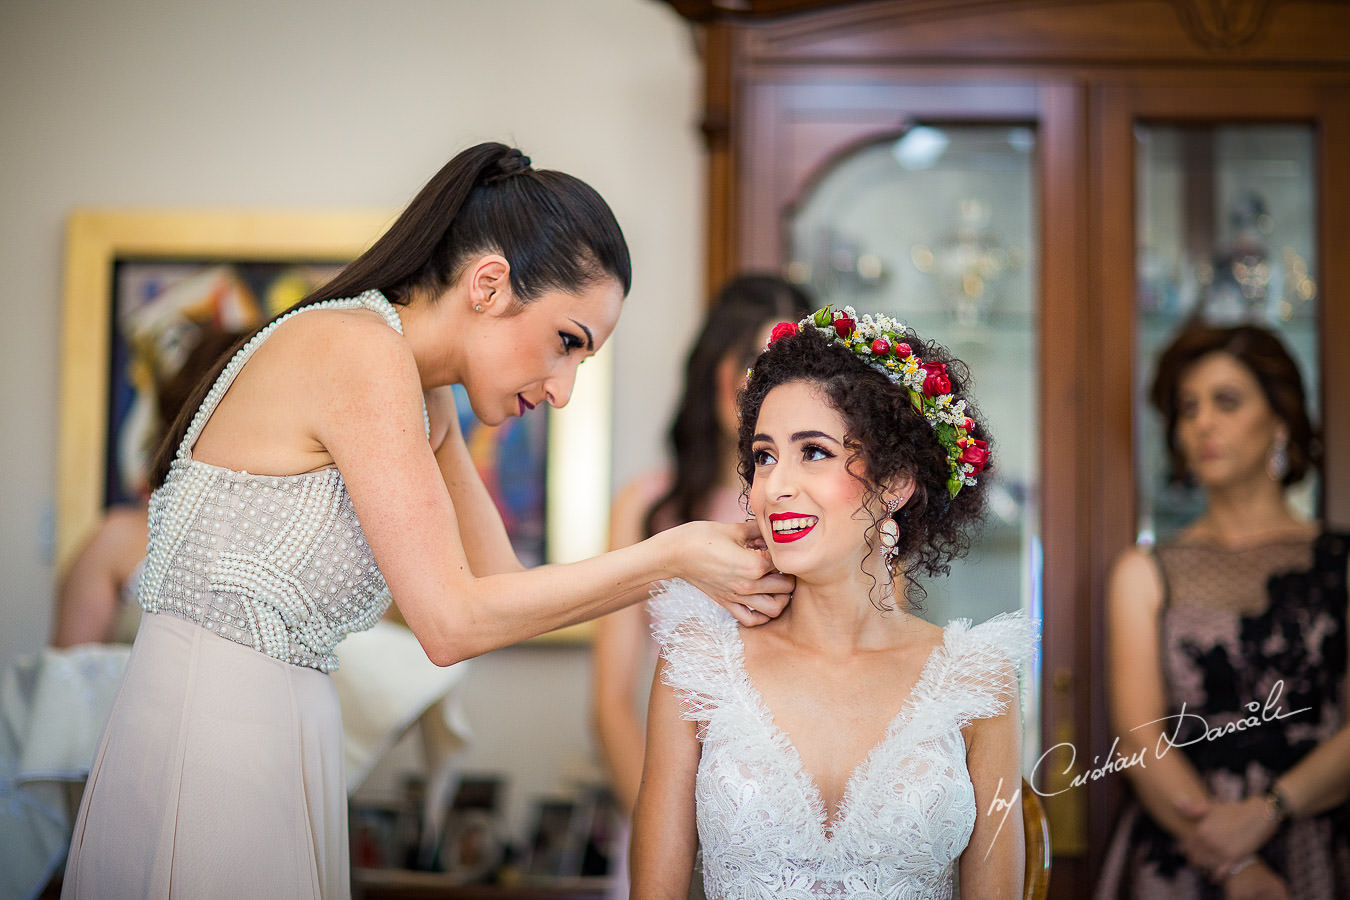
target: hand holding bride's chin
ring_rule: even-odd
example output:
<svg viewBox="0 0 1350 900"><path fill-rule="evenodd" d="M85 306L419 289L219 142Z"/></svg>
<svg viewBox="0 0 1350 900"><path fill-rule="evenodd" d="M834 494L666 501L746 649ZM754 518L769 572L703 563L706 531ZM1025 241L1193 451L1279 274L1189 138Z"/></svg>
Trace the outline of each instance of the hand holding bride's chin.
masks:
<svg viewBox="0 0 1350 900"><path fill-rule="evenodd" d="M777 616L786 606L795 587L795 579L777 572L774 568L755 523L736 523L690 522L664 533L673 539L672 566L677 575L702 591L728 610L741 624L749 626L764 623Z"/></svg>

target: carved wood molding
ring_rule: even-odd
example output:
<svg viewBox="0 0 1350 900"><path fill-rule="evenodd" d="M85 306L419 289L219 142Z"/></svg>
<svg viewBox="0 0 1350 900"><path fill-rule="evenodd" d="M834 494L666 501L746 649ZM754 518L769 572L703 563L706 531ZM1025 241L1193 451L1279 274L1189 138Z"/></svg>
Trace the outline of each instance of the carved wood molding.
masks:
<svg viewBox="0 0 1350 900"><path fill-rule="evenodd" d="M1102 7L1101 20L1108 26L1112 16L1106 8L1118 4L1118 0L663 0L689 21L739 24L763 32L764 42L780 49L809 45L814 36L843 28L864 30L911 25L918 23L973 18L984 14L1001 15L1020 10ZM1195 46L1209 53L1231 53L1255 46L1265 36L1278 6L1342 6L1345 0L1156 0L1160 10L1171 8L1182 30Z"/></svg>
<svg viewBox="0 0 1350 900"><path fill-rule="evenodd" d="M1209 50L1229 51L1244 48L1256 42L1267 26L1278 0L1171 0L1184 27L1197 44Z"/></svg>

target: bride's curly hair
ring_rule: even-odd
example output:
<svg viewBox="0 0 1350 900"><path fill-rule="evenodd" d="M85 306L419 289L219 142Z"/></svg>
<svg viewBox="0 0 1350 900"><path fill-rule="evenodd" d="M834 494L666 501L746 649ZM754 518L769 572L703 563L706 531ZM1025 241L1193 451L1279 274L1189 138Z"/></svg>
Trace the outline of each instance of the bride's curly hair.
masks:
<svg viewBox="0 0 1350 900"><path fill-rule="evenodd" d="M908 389L893 382L850 350L808 327L795 334L779 338L755 360L750 378L738 398L740 422L738 440L739 472L748 489L754 477L753 440L762 403L775 386L804 381L815 386L846 422L845 444L849 451L848 468L865 487L864 506L873 506L889 480L905 472L914 478L913 496L892 516L899 526L898 556L893 572L911 609L920 607L925 592L914 576L949 574L952 561L966 555L985 515L987 482L993 469L993 458L974 484L964 486L953 499L946 488L950 471L946 452L929 422L912 407ZM989 433L968 391L970 378L969 367L939 344L923 341L907 328L906 341L925 363L945 363L953 395L966 401L966 415L976 423L975 434L992 445ZM870 545L879 549L878 535L870 535ZM874 519L871 529L879 528L881 519ZM892 608L872 600L882 611Z"/></svg>

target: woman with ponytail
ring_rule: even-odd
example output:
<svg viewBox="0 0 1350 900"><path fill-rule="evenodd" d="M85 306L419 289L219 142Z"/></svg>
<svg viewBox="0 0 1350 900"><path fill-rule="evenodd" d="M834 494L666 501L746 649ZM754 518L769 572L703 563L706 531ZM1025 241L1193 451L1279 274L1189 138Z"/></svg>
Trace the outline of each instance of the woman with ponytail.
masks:
<svg viewBox="0 0 1350 900"><path fill-rule="evenodd" d="M153 466L147 562L138 598L145 611L125 677L95 759L72 839L63 897L346 897L350 893L341 721L330 673L341 637L374 624L392 600L432 661L445 665L643 600L652 581L679 576L701 587L749 625L780 611L792 584L747 546L750 527L697 522L666 531L631 547L575 564L523 569L458 430L450 386L462 384L476 417L488 425L569 401L578 365L609 338L632 280L626 243L611 210L592 188L564 173L534 170L519 150L485 143L457 155L433 178L380 240L329 283L243 341L189 401Z"/></svg>

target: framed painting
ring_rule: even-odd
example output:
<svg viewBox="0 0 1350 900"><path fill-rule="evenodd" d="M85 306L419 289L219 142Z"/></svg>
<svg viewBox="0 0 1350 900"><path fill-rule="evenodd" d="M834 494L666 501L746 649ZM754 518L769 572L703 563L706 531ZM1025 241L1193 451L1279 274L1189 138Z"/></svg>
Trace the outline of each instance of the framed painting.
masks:
<svg viewBox="0 0 1350 900"><path fill-rule="evenodd" d="M57 569L63 572L102 513L110 505L144 500L147 460L195 375L239 335L249 332L320 285L373 242L392 220L391 213L375 211L319 212L135 211L90 209L73 212L68 222L63 304L56 535ZM479 471L502 512L518 555L526 565L581 559L604 550L607 530L610 420L608 354L602 354L580 372L575 398L567 409L493 428L481 426L461 403L461 424ZM549 637L571 642L589 636L581 626Z"/></svg>

